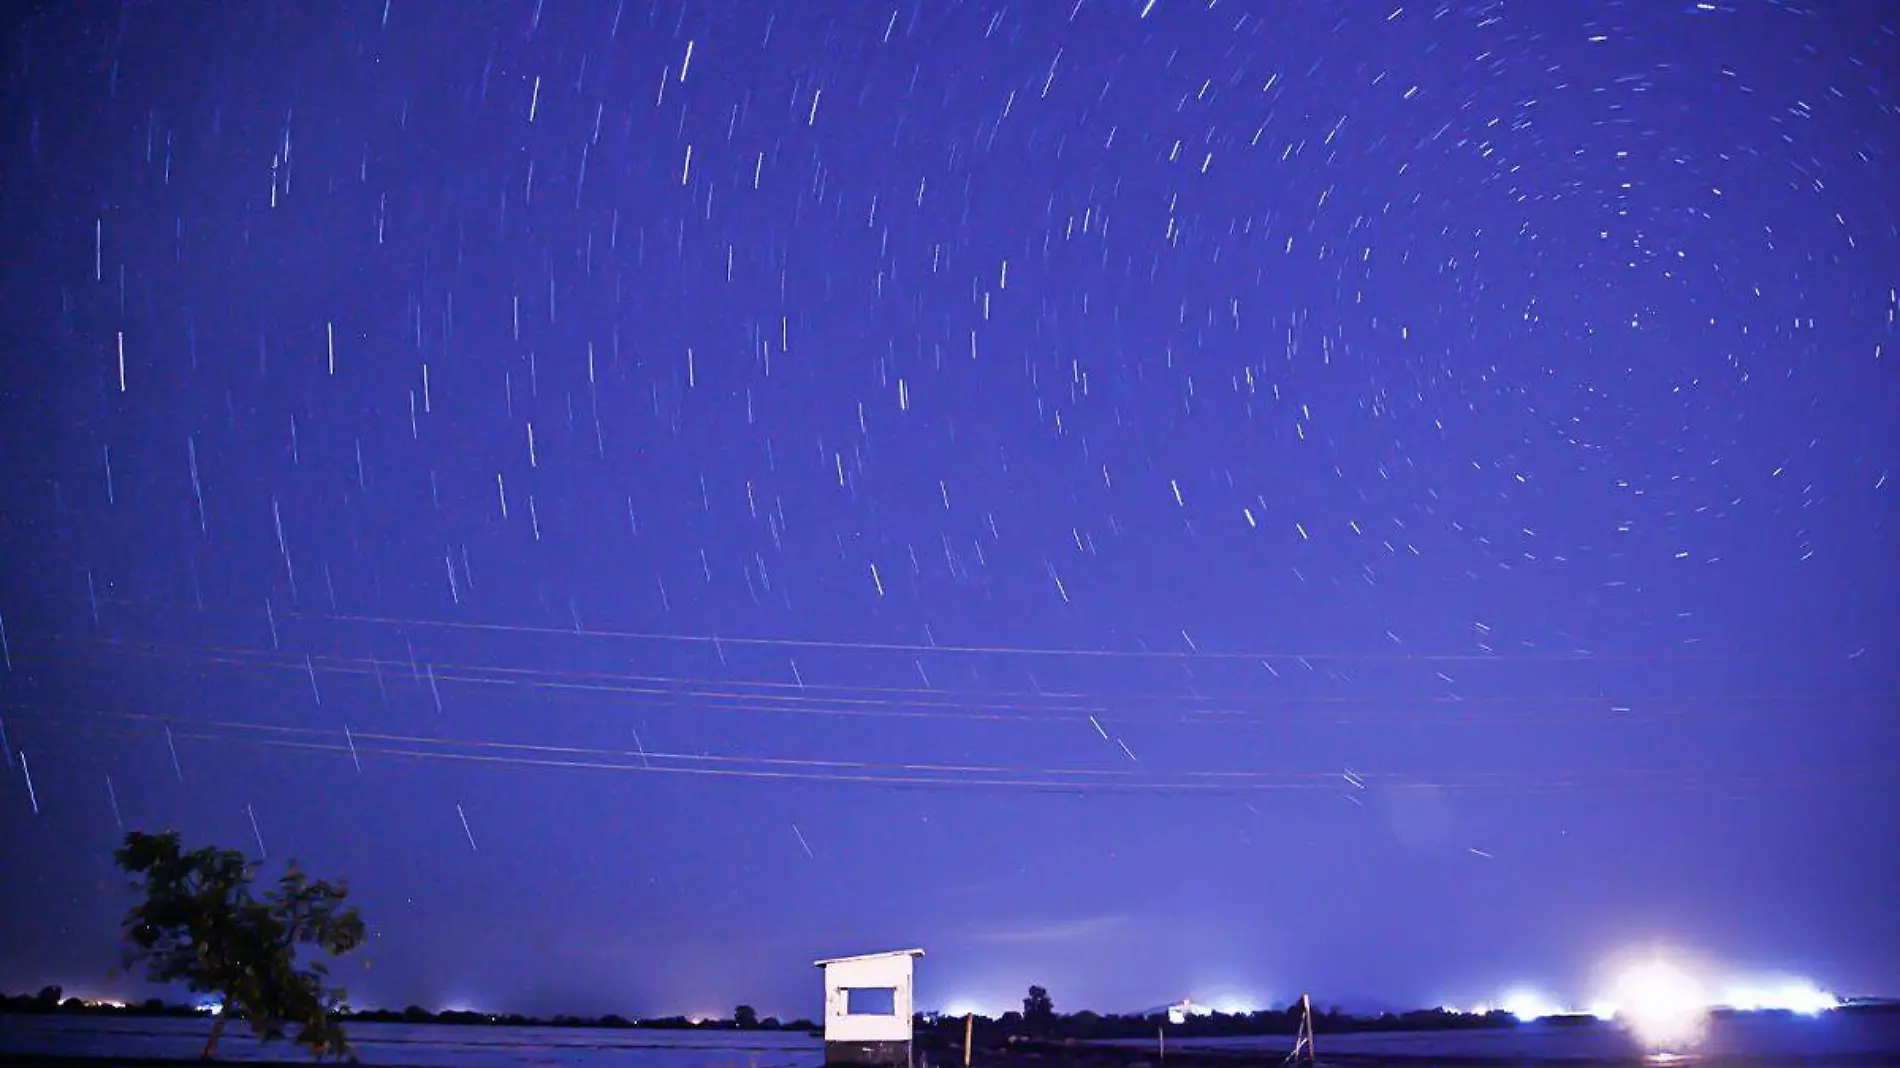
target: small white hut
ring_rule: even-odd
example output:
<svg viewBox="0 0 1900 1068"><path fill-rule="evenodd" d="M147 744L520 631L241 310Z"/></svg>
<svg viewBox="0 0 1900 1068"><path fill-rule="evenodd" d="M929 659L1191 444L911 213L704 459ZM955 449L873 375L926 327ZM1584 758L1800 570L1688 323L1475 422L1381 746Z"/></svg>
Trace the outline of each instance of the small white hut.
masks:
<svg viewBox="0 0 1900 1068"><path fill-rule="evenodd" d="M908 1066L911 1062L914 959L924 955L923 949L908 949L819 960L813 963L823 970L825 993L823 1023L826 1065Z"/></svg>

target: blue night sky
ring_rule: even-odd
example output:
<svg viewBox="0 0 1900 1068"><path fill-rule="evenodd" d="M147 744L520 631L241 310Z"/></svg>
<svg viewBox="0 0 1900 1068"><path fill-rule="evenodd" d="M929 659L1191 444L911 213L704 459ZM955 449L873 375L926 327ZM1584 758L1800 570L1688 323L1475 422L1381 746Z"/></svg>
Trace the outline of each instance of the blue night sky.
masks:
<svg viewBox="0 0 1900 1068"><path fill-rule="evenodd" d="M349 878L375 937L340 973L357 1003L593 1013L817 1012L816 956L921 944L920 1002L1000 1008L1039 981L1064 1009L1136 1010L1176 997L1413 1004L1486 997L1521 981L1579 1000L1607 955L1656 943L1857 993L1900 989L1900 930L1892 916L1900 753L1900 14L1883 3L1242 3L1235 0L259 2L12 5L4 34L0 462L5 781L0 803L0 988L110 992L126 890L109 857L123 828L164 829Z"/></svg>

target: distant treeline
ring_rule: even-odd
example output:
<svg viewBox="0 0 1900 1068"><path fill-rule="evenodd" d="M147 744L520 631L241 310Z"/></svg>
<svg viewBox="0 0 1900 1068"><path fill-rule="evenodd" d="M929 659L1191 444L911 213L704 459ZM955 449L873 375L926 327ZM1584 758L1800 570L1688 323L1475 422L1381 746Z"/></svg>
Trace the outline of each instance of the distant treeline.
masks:
<svg viewBox="0 0 1900 1068"><path fill-rule="evenodd" d="M1160 1029L1171 1039L1259 1036L1296 1036L1304 1013L1298 1002L1283 1009L1267 1009L1246 1013L1211 1013L1187 1016L1179 1022L1171 1022L1164 1016L1098 1014L1087 1010L1066 1014L1049 1011L1028 1015L1014 1010L994 1019L981 1016L972 1018L973 1046L993 1047L1027 1039L1053 1042L1155 1038ZM1333 1006L1323 1011L1313 1007L1314 1030L1319 1033L1412 1032L1507 1029L1526 1025L1503 1009L1479 1013L1437 1008L1357 1016ZM919 1015L916 1026L917 1040L931 1045L961 1046L966 1024L964 1018L945 1015ZM1840 1005L1835 1011L1850 1013L1900 1013L1900 1000L1858 999ZM1535 1022L1537 1026L1573 1027L1594 1024L1595 1017L1580 1014L1549 1016ZM1785 1010L1743 1011L1718 1009L1711 1015L1789 1015Z"/></svg>
<svg viewBox="0 0 1900 1068"><path fill-rule="evenodd" d="M537 1017L520 1014L494 1014L463 1010L432 1011L415 1004L400 1010L383 1009L361 1010L338 1014L340 1020L360 1022L533 1027L652 1029L657 1030L709 1030L812 1031L818 1026L809 1020L782 1021L774 1017L760 1017L747 1006L740 1006L731 1019L692 1018L681 1016L635 1019L614 1014L598 1017L567 1015ZM122 1004L66 997L61 987L51 985L34 994L0 995L0 1013L81 1015L135 1017L203 1017L209 1011L200 1006L175 1004L156 998Z"/></svg>
<svg viewBox="0 0 1900 1068"><path fill-rule="evenodd" d="M976 1015L971 1022L976 1046L994 1046L1018 1039L1089 1040L1152 1038L1162 1026L1172 1038L1296 1035L1302 1015L1299 1005L1251 1012L1192 1015L1175 1024L1160 1016L1101 1014L1086 1010L1068 1014L1056 1013L1045 999L1043 1009L1028 1015L1014 1010L993 1018ZM433 1011L413 1005L401 1010L378 1009L349 1012L340 1019L365 1022L485 1026L727 1031L813 1032L818 1026L807 1018L788 1021L759 1016L750 1006L739 1005L730 1019L677 1016L635 1019L614 1014L598 1017L493 1014L464 1010ZM1334 1007L1314 1011L1315 1030L1322 1033L1504 1029L1519 1026L1521 1021L1500 1009L1480 1014L1438 1008L1360 1017ZM48 986L36 994L0 995L0 1013L149 1017L203 1017L203 1007L168 1003L157 997L122 1005L67 997L59 986ZM928 1013L915 1016L916 1039L927 1045L961 1045L965 1026L964 1017ZM1843 1012L1900 1012L1900 1000L1860 999L1836 1009ZM1591 1017L1553 1017L1544 1022L1560 1026L1586 1024Z"/></svg>
<svg viewBox="0 0 1900 1068"><path fill-rule="evenodd" d="M1101 1014L1086 1010L1065 1014L1053 1012L1031 1016L1013 1010L997 1018L974 1017L974 1045L991 1046L1021 1038L1057 1040L1153 1039L1161 1028L1171 1039L1274 1035L1295 1036L1304 1015L1298 1002L1284 1009L1266 1009L1248 1013L1213 1013L1189 1015L1179 1022L1169 1022L1166 1016ZM1379 1031L1466 1030L1515 1027L1519 1021L1502 1010L1481 1014L1435 1009L1357 1017L1336 1007L1321 1011L1316 1006L1313 1012L1314 1028L1321 1033ZM927 1041L934 1038L960 1045L966 1021L961 1017L925 1016L918 1020L919 1037Z"/></svg>
<svg viewBox="0 0 1900 1068"><path fill-rule="evenodd" d="M464 1010L432 1011L413 1005L401 1010L365 1010L344 1014L341 1019L360 1022L533 1027L644 1029L661 1030L728 1030L810 1032L818 1026L809 1020L782 1021L774 1017L739 1014L732 1019L691 1018L683 1016L633 1019L614 1014L597 1017L583 1017L563 1014L550 1017L531 1017L520 1014L490 1014Z"/></svg>

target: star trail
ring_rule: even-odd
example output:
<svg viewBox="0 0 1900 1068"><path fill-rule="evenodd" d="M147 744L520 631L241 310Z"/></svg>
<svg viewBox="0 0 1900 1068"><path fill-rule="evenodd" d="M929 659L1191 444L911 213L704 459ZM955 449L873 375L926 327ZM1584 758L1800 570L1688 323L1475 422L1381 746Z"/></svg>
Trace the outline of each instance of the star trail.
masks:
<svg viewBox="0 0 1900 1068"><path fill-rule="evenodd" d="M1896 850L1900 466L1900 18L1883 4L1067 0L991 2L504 0L182 4L25 4L5 30L4 369L0 371L0 731L6 920L0 987L107 981L124 893L109 854L126 828L162 829L347 876L372 926L371 970L345 978L359 1004L471 1003L542 1012L814 1011L813 956L925 944L920 999L1007 998L1040 981L1068 1008L1131 1009L1212 984L1282 1001L1306 988L1407 1005L1527 978L1563 991L1605 953L1657 939L1850 989L1900 988L1900 950L1874 860Z"/></svg>

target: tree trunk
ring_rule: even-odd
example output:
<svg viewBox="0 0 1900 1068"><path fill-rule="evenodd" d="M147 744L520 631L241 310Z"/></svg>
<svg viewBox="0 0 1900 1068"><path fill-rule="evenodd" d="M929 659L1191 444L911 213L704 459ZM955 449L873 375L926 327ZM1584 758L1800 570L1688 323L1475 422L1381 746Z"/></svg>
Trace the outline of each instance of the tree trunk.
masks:
<svg viewBox="0 0 1900 1068"><path fill-rule="evenodd" d="M215 1020L210 1035L201 1055L201 1060L209 1061L215 1059L217 1045L223 1029L226 1023L226 1019L221 1013Z"/></svg>

